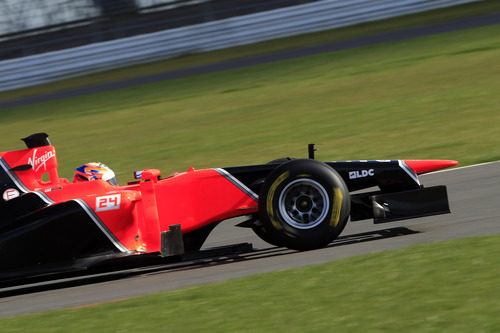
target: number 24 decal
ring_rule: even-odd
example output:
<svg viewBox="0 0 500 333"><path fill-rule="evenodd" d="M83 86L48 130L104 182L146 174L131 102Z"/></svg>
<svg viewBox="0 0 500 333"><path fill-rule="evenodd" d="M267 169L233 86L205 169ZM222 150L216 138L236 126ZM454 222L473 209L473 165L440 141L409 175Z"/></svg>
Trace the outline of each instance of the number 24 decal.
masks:
<svg viewBox="0 0 500 333"><path fill-rule="evenodd" d="M121 194L116 194L114 195L110 195L106 196L96 197L96 211L102 211L120 209Z"/></svg>

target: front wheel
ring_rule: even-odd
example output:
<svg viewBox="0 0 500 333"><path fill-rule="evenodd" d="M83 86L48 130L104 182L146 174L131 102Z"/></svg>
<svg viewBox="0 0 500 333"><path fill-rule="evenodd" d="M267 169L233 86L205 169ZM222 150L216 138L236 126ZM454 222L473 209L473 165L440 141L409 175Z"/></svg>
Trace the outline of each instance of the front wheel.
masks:
<svg viewBox="0 0 500 333"><path fill-rule="evenodd" d="M305 250L320 248L326 246L337 237L344 228L350 213L350 197L346 185L338 173L326 164L315 160L294 160L285 163L273 170L265 180L259 201L259 211L261 228L267 239L271 239L272 243L281 245L292 249Z"/></svg>

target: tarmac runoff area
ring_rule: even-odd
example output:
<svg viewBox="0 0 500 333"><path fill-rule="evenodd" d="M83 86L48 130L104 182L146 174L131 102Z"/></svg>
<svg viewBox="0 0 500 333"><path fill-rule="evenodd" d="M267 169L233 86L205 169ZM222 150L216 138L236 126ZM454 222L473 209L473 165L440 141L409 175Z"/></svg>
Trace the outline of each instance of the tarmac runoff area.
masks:
<svg viewBox="0 0 500 333"><path fill-rule="evenodd" d="M349 223L343 233L327 248L312 251L300 252L274 247L262 241L249 229L233 227L240 221L236 219L222 223L217 227L207 241L206 247L247 242L253 243L254 251L241 255L237 259L231 258L209 263L203 262L186 267L179 267L175 269L145 272L118 279L64 286L64 283L51 287L38 289L20 288L15 287L0 289L0 317L8 317L16 315L69 308L83 307L104 302L111 302L141 295L228 280L241 277L273 271L334 261L345 257L401 248L415 244L494 234L500 233L500 208L498 204L498 198L500 191L500 161L424 175L420 177L423 186L447 185L451 214L440 215L375 225L369 220Z"/></svg>
<svg viewBox="0 0 500 333"><path fill-rule="evenodd" d="M435 34L491 25L500 24L500 12L475 16L444 22L386 32L352 39L270 53L242 58L194 67L164 72L156 74L100 83L92 85L19 98L0 102L0 110L8 108L50 101L118 89L196 75L268 63L317 54L379 44L381 43L398 41Z"/></svg>

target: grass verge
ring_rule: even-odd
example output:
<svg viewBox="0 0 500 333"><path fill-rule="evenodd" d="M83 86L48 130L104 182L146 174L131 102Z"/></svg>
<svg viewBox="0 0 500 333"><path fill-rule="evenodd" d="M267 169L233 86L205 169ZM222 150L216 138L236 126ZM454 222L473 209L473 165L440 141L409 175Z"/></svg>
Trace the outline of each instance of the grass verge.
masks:
<svg viewBox="0 0 500 333"><path fill-rule="evenodd" d="M500 280L497 273L500 269L500 235L413 246L403 249L349 258L326 264L259 275L222 283L160 293L119 302L78 309L9 318L0 321L0 331L5 332L120 332L124 331L213 332L333 332L498 332L500 328L500 302Z"/></svg>
<svg viewBox="0 0 500 333"><path fill-rule="evenodd" d="M0 92L0 101L26 96L46 93L58 90L73 88L104 82L123 79L183 68L191 67L238 58L312 45L325 43L405 28L434 23L500 11L500 2L495 0L489 0L467 4L389 19L375 22L371 22L338 29L268 41L255 44L203 53L187 55L178 58L144 64L98 73L38 86L19 89L6 92Z"/></svg>
<svg viewBox="0 0 500 333"><path fill-rule="evenodd" d="M46 131L58 149L61 175L70 178L76 166L92 160L102 160L116 170L120 181L129 180L131 170L155 167L163 170L165 174L194 166L198 168L263 163L282 156L306 157L306 143L320 143L318 157L323 160L417 158L459 159L462 165L497 160L500 156L498 92L500 88L500 25L429 36L410 40L306 57L280 62L174 80L114 91L4 110L0 116L0 150L22 149L22 143L17 138L35 132Z"/></svg>

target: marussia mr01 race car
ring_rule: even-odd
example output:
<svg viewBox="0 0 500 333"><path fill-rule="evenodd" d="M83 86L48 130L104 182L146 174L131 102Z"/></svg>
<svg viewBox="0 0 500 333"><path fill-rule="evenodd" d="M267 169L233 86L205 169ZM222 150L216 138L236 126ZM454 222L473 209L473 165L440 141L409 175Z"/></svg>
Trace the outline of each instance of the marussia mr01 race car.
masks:
<svg viewBox="0 0 500 333"><path fill-rule="evenodd" d="M125 258L170 257L198 251L214 227L221 221L238 216L249 216L241 225L252 228L259 237L270 244L298 250L307 250L325 247L339 235L348 221L371 219L376 223L438 214L449 213L446 186L423 187L417 178L419 174L456 165L457 161L437 160L398 160L321 162L314 159L314 146L309 144L309 159L282 158L266 164L198 170L192 169L162 179L158 169L147 169L135 173L136 181L124 186L113 185L103 180L70 183L67 179L59 178L55 147L50 144L46 133L38 133L24 138L27 149L0 153L0 280L6 281L20 277L86 269Z"/></svg>

